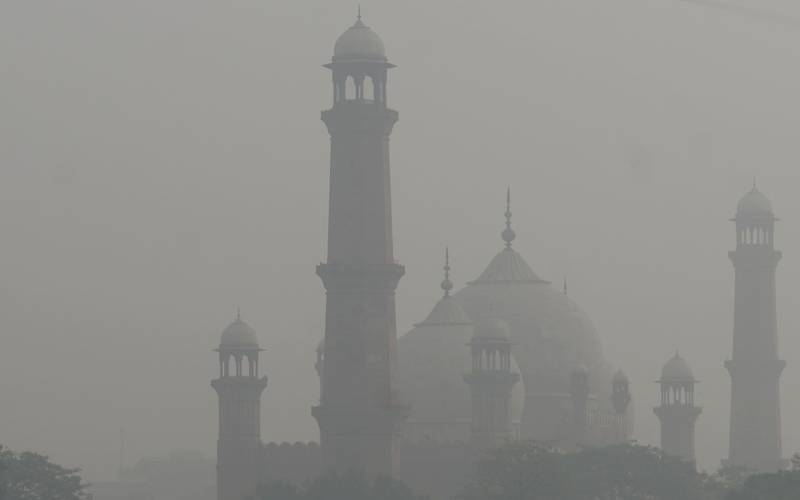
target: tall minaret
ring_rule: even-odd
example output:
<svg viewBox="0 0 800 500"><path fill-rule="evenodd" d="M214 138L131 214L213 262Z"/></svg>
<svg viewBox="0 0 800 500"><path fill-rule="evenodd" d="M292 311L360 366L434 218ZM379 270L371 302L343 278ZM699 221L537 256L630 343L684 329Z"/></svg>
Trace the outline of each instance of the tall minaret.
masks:
<svg viewBox="0 0 800 500"><path fill-rule="evenodd" d="M695 462L695 423L702 410L695 405L694 390L696 382L692 370L688 363L677 353L664 365L659 383L661 390L661 401L660 406L654 408L654 413L659 417L661 424L661 448L666 454L681 458L688 461Z"/></svg>
<svg viewBox="0 0 800 500"><path fill-rule="evenodd" d="M472 340L469 344L472 356L472 369L464 378L470 387L472 408L471 437L473 447L479 450L490 449L501 445L513 437L511 417L511 393L513 386L519 381L519 375L511 370L511 343L507 324L501 320L493 318L487 318L477 323Z"/></svg>
<svg viewBox="0 0 800 500"><path fill-rule="evenodd" d="M220 345L216 350L219 354L220 374L211 384L219 396L219 431L217 457L217 500L239 500L254 492L259 480L259 455L261 447L260 426L260 397L267 384L267 376L259 377L259 347L256 332L238 316L222 333Z"/></svg>
<svg viewBox="0 0 800 500"><path fill-rule="evenodd" d="M399 113L388 108L386 96L387 70L394 66L387 61L381 39L358 16L357 22L336 40L332 62L326 65L333 73L333 107L321 114L331 137L328 250L327 261L316 268L327 292L321 403L311 410L320 427L320 438L326 467L343 471L354 470L373 475L391 475L393 468L393 448L407 410L398 403L393 381L396 341L395 289L405 269L395 262L393 252L389 155L389 138Z"/></svg>
<svg viewBox="0 0 800 500"><path fill-rule="evenodd" d="M729 463L758 471L775 471L783 467L781 444L781 423L779 379L785 365L778 355L775 270L782 254L774 249L774 229L776 218L773 213L771 203L755 186L739 202L734 220L736 227L736 250L729 253L735 269L735 285L733 355L725 364L732 380Z"/></svg>

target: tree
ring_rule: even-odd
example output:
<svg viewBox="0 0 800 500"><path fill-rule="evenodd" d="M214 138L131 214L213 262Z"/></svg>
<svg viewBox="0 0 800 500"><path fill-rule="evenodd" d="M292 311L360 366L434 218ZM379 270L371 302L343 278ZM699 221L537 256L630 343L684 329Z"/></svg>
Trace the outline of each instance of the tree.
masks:
<svg viewBox="0 0 800 500"><path fill-rule="evenodd" d="M568 498L576 500L699 500L713 497L717 491L716 484L706 475L697 473L694 464L665 454L658 448L638 445L623 444L597 448L588 448L568 456L568 462L571 490Z"/></svg>
<svg viewBox="0 0 800 500"><path fill-rule="evenodd" d="M368 480L361 474L352 473L343 475L335 474L329 474L307 483L300 488L288 483L280 481L259 485L252 500L428 500L424 497L416 495L408 486L401 482L390 478L380 478Z"/></svg>
<svg viewBox="0 0 800 500"><path fill-rule="evenodd" d="M724 499L729 500L797 500L800 496L800 471L795 470L791 471L783 471L776 473L755 474L749 477L740 489L729 492Z"/></svg>
<svg viewBox="0 0 800 500"><path fill-rule="evenodd" d="M83 482L79 474L80 469L67 469L49 461L48 457L35 453L29 452L15 453L7 449L0 447L0 496L1 500L83 500L87 498L86 489L87 485Z"/></svg>
<svg viewBox="0 0 800 500"><path fill-rule="evenodd" d="M733 465L729 463L723 463L723 465L716 474L718 479L726 491L733 491L741 489L748 478L755 473L755 471L744 466L738 465Z"/></svg>
<svg viewBox="0 0 800 500"><path fill-rule="evenodd" d="M562 499L568 487L568 480L564 456L552 447L544 444L533 442L515 442L491 451L478 461L473 479L465 488L460 496L462 500L549 500Z"/></svg>
<svg viewBox="0 0 800 500"><path fill-rule="evenodd" d="M666 455L656 448L629 444L583 449L573 453L565 453L548 446L531 442L513 443L494 451L478 462L473 480L466 486L460 500L702 500L716 498L720 492L719 484L712 478L696 472L693 464Z"/></svg>

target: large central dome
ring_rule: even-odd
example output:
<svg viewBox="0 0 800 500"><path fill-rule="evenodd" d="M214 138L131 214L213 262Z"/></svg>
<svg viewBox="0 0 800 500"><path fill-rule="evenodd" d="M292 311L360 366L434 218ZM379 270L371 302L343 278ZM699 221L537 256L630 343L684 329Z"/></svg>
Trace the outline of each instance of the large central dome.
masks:
<svg viewBox="0 0 800 500"><path fill-rule="evenodd" d="M600 340L589 318L573 300L537 275L511 244L516 236L510 225L511 213L507 211L507 228L502 234L507 245L492 260L478 278L452 296L452 300L473 323L490 316L501 319L508 325L513 346L512 354L521 375L524 397L520 432L522 437L543 440L561 439L568 435L571 420L570 373L579 366L588 369L592 401L598 413L610 413L610 391L613 372L603 358ZM412 407L412 422L453 420L456 416L463 421L469 421L469 393L462 379L464 365L453 361L457 356L469 357L464 342L467 332L457 329L442 329L434 335L417 328L399 340L398 363L398 387ZM415 402L436 400L435 392L446 395L448 412L427 404L415 411ZM422 360L434 352L448 352L439 359ZM465 415L451 414L457 408ZM424 374L425 380L415 380ZM453 398L465 398L457 403Z"/></svg>

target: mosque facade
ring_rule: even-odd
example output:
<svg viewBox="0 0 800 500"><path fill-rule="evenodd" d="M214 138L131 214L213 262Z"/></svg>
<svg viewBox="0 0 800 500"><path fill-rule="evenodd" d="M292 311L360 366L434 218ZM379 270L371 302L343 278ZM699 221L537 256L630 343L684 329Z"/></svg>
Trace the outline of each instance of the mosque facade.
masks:
<svg viewBox="0 0 800 500"><path fill-rule="evenodd" d="M316 268L326 292L325 331L314 366L320 378L320 403L311 410L320 427L320 443L263 444L260 435L260 396L268 384L258 365L259 344L255 332L238 317L223 333L219 348L220 374L211 384L219 395L218 500L240 500L260 482L279 480L300 483L330 470L360 470L371 476L397 476L419 492L438 498L450 497L463 482L479 453L513 439L548 441L564 449L627 442L633 438L633 401L627 376L604 360L600 338L587 314L566 293L538 275L517 250L510 190L506 195L505 227L500 226L499 250L479 276L455 292L448 258L445 262L441 298L425 318L397 340L394 290L405 271L393 256L389 140L399 114L388 106L387 83L390 64L380 37L362 22L361 16L336 42L332 60L333 106L321 114L331 137L330 195L327 261ZM780 460L780 422L777 383L783 363L777 359L773 271L780 255L772 246L775 219L765 196L748 193L737 211L737 250L730 253L736 269L736 318L733 359L726 364L733 380L731 461L769 469ZM688 363L676 354L662 369L660 406L654 409L662 425L662 446L668 453L694 460L694 424L701 411L694 401L695 380ZM764 361L774 368L766 375L754 377L755 366ZM766 435L763 446L753 444Z"/></svg>

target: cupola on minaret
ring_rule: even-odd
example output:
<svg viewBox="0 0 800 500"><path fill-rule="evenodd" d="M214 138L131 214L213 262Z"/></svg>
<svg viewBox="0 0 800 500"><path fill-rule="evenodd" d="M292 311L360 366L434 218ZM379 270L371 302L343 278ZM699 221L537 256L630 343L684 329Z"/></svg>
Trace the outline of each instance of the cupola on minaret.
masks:
<svg viewBox="0 0 800 500"><path fill-rule="evenodd" d="M778 219L774 215L770 201L754 185L752 190L739 201L734 221L736 230L736 250L728 252L735 271L734 323L732 358L725 362L732 383L729 464L764 472L776 471L783 467L781 444L780 377L786 363L779 358L778 347L775 271L782 254L774 248L775 223Z"/></svg>
<svg viewBox="0 0 800 500"><path fill-rule="evenodd" d="M478 321L475 327L473 338L469 344L472 356L472 369L464 378L471 390L472 412L472 446L479 450L490 449L499 446L513 438L511 414L511 392L513 387L519 380L519 375L511 370L511 343L508 326L503 320L490 317Z"/></svg>
<svg viewBox="0 0 800 500"><path fill-rule="evenodd" d="M664 365L659 382L661 393L661 404L654 409L654 413L659 417L661 425L661 448L667 454L693 462L695 458L695 422L703 410L695 404L694 389L697 382L688 363L677 353Z"/></svg>
<svg viewBox="0 0 800 500"><path fill-rule="evenodd" d="M321 115L331 137L328 244L327 261L316 268L327 292L324 346L321 380L321 402L312 411L320 427L320 440L326 467L343 471L356 470L372 475L391 476L393 471L394 447L406 409L398 403L393 381L394 375L396 335L395 289L405 269L395 262L393 251L389 154L389 137L399 114L387 107L387 74L392 65L387 60L383 43L376 33L364 24L359 13L357 21L336 40L332 62L324 66L332 71L333 105Z"/></svg>
<svg viewBox="0 0 800 500"><path fill-rule="evenodd" d="M219 397L219 424L217 458L217 478L218 500L240 500L254 491L259 479L258 461L261 444L260 427L260 397L267 384L267 376L259 376L259 355L261 351L255 331L237 314L236 319L222 332L220 344L216 350L219 354L219 377L211 382Z"/></svg>

